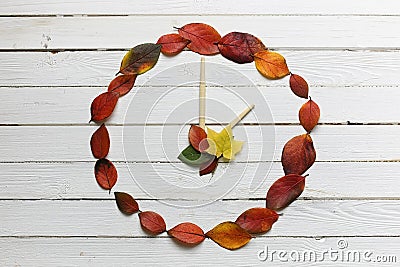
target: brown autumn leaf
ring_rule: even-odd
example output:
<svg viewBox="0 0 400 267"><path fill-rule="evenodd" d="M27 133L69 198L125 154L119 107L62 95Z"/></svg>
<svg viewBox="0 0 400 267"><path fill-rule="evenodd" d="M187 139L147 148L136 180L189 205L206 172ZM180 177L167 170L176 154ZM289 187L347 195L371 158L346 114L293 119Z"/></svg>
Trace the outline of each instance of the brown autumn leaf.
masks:
<svg viewBox="0 0 400 267"><path fill-rule="evenodd" d="M205 131L201 127L194 125L193 124L189 130L189 134L188 135L190 144L198 151L201 152L205 151L209 146L207 139L207 135Z"/></svg>
<svg viewBox="0 0 400 267"><path fill-rule="evenodd" d="M284 57L278 53L269 51L266 50L258 52L254 55L254 59L257 70L264 76L269 79L278 79L282 78L290 73Z"/></svg>
<svg viewBox="0 0 400 267"><path fill-rule="evenodd" d="M91 105L91 121L99 122L100 121L104 120L109 117L112 113L117 103L119 97L119 93L115 92L105 92L96 97L93 101Z"/></svg>
<svg viewBox="0 0 400 267"><path fill-rule="evenodd" d="M167 234L175 238L179 241L186 244L191 245L196 245L200 243L205 240L205 235L202 229L198 226L194 224L189 222L185 222L185 223L178 224L178 225L169 230L168 230Z"/></svg>
<svg viewBox="0 0 400 267"><path fill-rule="evenodd" d="M90 141L91 150L94 157L98 159L105 158L108 154L110 146L110 140L108 131L104 123L93 133L93 134Z"/></svg>
<svg viewBox="0 0 400 267"><path fill-rule="evenodd" d="M257 234L260 233L264 233L270 230L273 224L278 220L279 216L275 211L267 208L263 208L259 207L260 208L253 208L249 209L244 212L236 219L236 223L245 230L249 233Z"/></svg>
<svg viewBox="0 0 400 267"><path fill-rule="evenodd" d="M291 174L284 176L279 179L272 184L268 191L266 199L266 207L273 210L278 210L282 209L286 207L296 199L300 196L304 189L305 185L305 177L300 175L294 174Z"/></svg>
<svg viewBox="0 0 400 267"><path fill-rule="evenodd" d="M95 176L96 180L100 186L104 189L109 190L111 190L114 185L116 184L118 176L117 171L115 167L112 162L107 159L103 158L98 160L97 161L95 165Z"/></svg>
<svg viewBox="0 0 400 267"><path fill-rule="evenodd" d="M242 247L248 243L251 240L252 236L237 224L233 222L224 222L219 224L212 229L206 233L206 237L208 237L222 247L230 250L234 250Z"/></svg>
<svg viewBox="0 0 400 267"><path fill-rule="evenodd" d="M310 98L310 100L302 105L302 106L299 111L299 117L300 123L307 132L310 132L318 123L320 116L320 110L318 105Z"/></svg>
<svg viewBox="0 0 400 267"><path fill-rule="evenodd" d="M224 36L218 43L218 47L221 55L230 60L240 64L253 62L253 55L258 52L266 49L265 45L261 41L261 40L251 34L238 32L231 32Z"/></svg>
<svg viewBox="0 0 400 267"><path fill-rule="evenodd" d="M127 193L121 192L114 192L115 197L118 209L123 213L127 215L130 215L139 211L139 207L137 202L136 202L132 196Z"/></svg>
<svg viewBox="0 0 400 267"><path fill-rule="evenodd" d="M108 92L118 92L120 97L126 94L133 88L137 75L121 75L116 77L115 77L110 83L108 87Z"/></svg>
<svg viewBox="0 0 400 267"><path fill-rule="evenodd" d="M134 47L127 52L122 60L119 73L126 74L135 74L139 75L144 73L154 67L158 60L160 53L161 49L161 45L157 44L149 43L144 43L146 44L141 44Z"/></svg>
<svg viewBox="0 0 400 267"><path fill-rule="evenodd" d="M308 98L309 88L308 83L299 75L295 74L291 74L289 81L290 87L293 93L299 97L307 99Z"/></svg>
<svg viewBox="0 0 400 267"><path fill-rule="evenodd" d="M214 157L210 159L210 160L206 162L201 164L199 168L199 175L202 176L207 174L214 173L214 172L218 165L218 159L215 155Z"/></svg>
<svg viewBox="0 0 400 267"><path fill-rule="evenodd" d="M316 157L316 153L311 136L308 134L301 134L303 135L296 136L289 140L285 145L283 149L282 154L281 160L285 174L296 174L301 175L311 167L315 161Z"/></svg>
<svg viewBox="0 0 400 267"><path fill-rule="evenodd" d="M201 23L190 23L178 29L179 35L185 39L189 40L191 42L186 46L192 51L204 55L211 55L218 54L219 50L217 44L221 38L220 34L212 27L209 25Z"/></svg>
<svg viewBox="0 0 400 267"><path fill-rule="evenodd" d="M139 217L140 223L143 229L153 235L157 235L162 233L166 231L166 225L164 220L158 213L150 211L139 212Z"/></svg>
<svg viewBox="0 0 400 267"><path fill-rule="evenodd" d="M161 51L164 55L171 56L175 55L181 52L190 42L190 41L175 33L171 33L173 34L167 34L162 36L158 39L157 44L159 44L163 47L161 47Z"/></svg>

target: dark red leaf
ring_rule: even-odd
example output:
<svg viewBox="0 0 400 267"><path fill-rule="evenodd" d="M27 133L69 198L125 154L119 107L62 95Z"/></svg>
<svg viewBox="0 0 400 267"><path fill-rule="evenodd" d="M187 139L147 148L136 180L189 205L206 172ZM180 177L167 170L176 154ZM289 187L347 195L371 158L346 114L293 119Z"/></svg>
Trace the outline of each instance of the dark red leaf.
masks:
<svg viewBox="0 0 400 267"><path fill-rule="evenodd" d="M111 190L114 185L116 184L118 176L117 171L115 167L112 163L112 162L108 160L103 158L98 160L97 161L95 165L95 176L96 180L100 186L104 189L109 190Z"/></svg>
<svg viewBox="0 0 400 267"><path fill-rule="evenodd" d="M314 148L312 139L309 134L304 134L291 138L285 145L283 149L282 154L281 160L285 174L297 174L301 175L306 171L314 164L316 157L316 152Z"/></svg>
<svg viewBox="0 0 400 267"><path fill-rule="evenodd" d="M299 117L300 123L307 132L310 132L318 123L320 116L320 111L319 107L315 102L310 99L309 101L302 105L302 106L299 111Z"/></svg>
<svg viewBox="0 0 400 267"><path fill-rule="evenodd" d="M180 224L169 230L168 231L167 233L181 242L187 244L192 245L196 245L200 243L205 240L205 235L202 229L198 226L194 224L189 222L185 222Z"/></svg>
<svg viewBox="0 0 400 267"><path fill-rule="evenodd" d="M162 45L161 50L162 53L168 56L172 56L177 54L181 52L190 42L190 41L180 36L179 34L174 33L172 34L168 34L161 36L156 43Z"/></svg>
<svg viewBox="0 0 400 267"><path fill-rule="evenodd" d="M207 135L205 131L201 127L194 125L192 125L189 131L189 135L188 133L190 143L197 151L202 152L208 149L209 145L207 139Z"/></svg>
<svg viewBox="0 0 400 267"><path fill-rule="evenodd" d="M305 177L300 175L294 174L289 174L275 181L269 189L267 195L266 200L266 204L267 208L275 210L279 210L286 207L291 203L299 196L300 196L304 189L305 185Z"/></svg>
<svg viewBox="0 0 400 267"><path fill-rule="evenodd" d="M253 55L258 52L266 49L265 45L261 41L261 40L251 34L238 32L232 32L222 37L218 43L218 47L222 55L226 58L240 64L253 62Z"/></svg>
<svg viewBox="0 0 400 267"><path fill-rule="evenodd" d="M121 192L114 192L115 197L117 205L120 211L125 214L130 215L139 211L139 207L137 202L136 202L132 196L127 193Z"/></svg>
<svg viewBox="0 0 400 267"><path fill-rule="evenodd" d="M91 149L92 153L94 157L99 159L104 158L106 157L109 151L110 145L110 141L109 134L106 127L104 123L93 133L93 134L90 141Z"/></svg>
<svg viewBox="0 0 400 267"><path fill-rule="evenodd" d="M221 38L220 34L212 27L209 25L201 23L190 23L178 29L179 35L191 42L186 46L192 51L204 55L209 55L218 54L219 50L217 44Z"/></svg>
<svg viewBox="0 0 400 267"><path fill-rule="evenodd" d="M91 121L95 121L96 122L101 121L109 117L112 113L117 103L119 97L119 93L115 92L105 92L96 97L93 101L91 105Z"/></svg>
<svg viewBox="0 0 400 267"><path fill-rule="evenodd" d="M308 98L308 94L309 90L308 83L300 76L295 74L291 74L289 81L291 90L292 90L294 94L302 98Z"/></svg>
<svg viewBox="0 0 400 267"><path fill-rule="evenodd" d="M150 211L146 211L144 212L140 212L139 215L140 223L143 229L153 235L157 235L162 233L166 231L166 225L164 219L157 213Z"/></svg>
<svg viewBox="0 0 400 267"><path fill-rule="evenodd" d="M249 233L255 233L253 234L263 233L269 231L274 223L278 220L279 216L275 211L270 209L264 208L251 208L242 213L235 222Z"/></svg>
<svg viewBox="0 0 400 267"><path fill-rule="evenodd" d="M108 91L111 92L111 91L119 93L119 96L122 96L128 93L133 87L137 76L135 75L122 75L118 76L111 81L108 87Z"/></svg>
<svg viewBox="0 0 400 267"><path fill-rule="evenodd" d="M199 170L199 175L202 176L207 174L214 173L214 172L218 165L218 159L215 155L214 158L210 159L211 160L200 165Z"/></svg>

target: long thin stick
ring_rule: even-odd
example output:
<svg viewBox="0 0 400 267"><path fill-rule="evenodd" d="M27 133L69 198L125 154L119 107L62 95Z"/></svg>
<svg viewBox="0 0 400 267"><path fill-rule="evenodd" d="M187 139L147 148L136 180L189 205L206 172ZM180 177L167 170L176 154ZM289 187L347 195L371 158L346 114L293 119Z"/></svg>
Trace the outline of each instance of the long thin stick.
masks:
<svg viewBox="0 0 400 267"><path fill-rule="evenodd" d="M232 127L231 128L235 127L247 114L256 106L253 104L252 105L248 107L240 114L233 120L228 124Z"/></svg>
<svg viewBox="0 0 400 267"><path fill-rule="evenodd" d="M206 91L205 72L205 59L203 56L201 59L200 77L200 81L199 100L199 127L202 127L200 128L205 129L205 103Z"/></svg>

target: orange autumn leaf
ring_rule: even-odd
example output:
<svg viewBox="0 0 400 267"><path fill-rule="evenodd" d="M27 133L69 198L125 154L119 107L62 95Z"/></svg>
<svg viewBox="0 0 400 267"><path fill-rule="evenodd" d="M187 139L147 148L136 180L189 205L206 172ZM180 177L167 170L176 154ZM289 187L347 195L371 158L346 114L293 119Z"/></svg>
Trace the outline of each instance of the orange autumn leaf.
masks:
<svg viewBox="0 0 400 267"><path fill-rule="evenodd" d="M137 76L135 75L121 75L116 77L110 82L110 83L108 87L108 92L115 92L119 93L119 96L122 96L128 93L133 87Z"/></svg>
<svg viewBox="0 0 400 267"><path fill-rule="evenodd" d="M192 245L196 245L200 243L205 240L205 235L202 229L198 226L194 224L189 222L185 222L178 225L169 230L168 230L167 234L175 238L179 241L185 244Z"/></svg>
<svg viewBox="0 0 400 267"><path fill-rule="evenodd" d="M238 32L231 32L224 36L218 43L218 47L221 55L230 60L240 64L253 62L253 55L258 52L266 49L265 45L261 41L261 40L251 34Z"/></svg>
<svg viewBox="0 0 400 267"><path fill-rule="evenodd" d="M314 164L316 157L316 153L311 136L308 134L301 134L303 135L296 136L289 140L285 145L283 149L282 154L281 160L285 174L296 174L301 175L306 171Z"/></svg>
<svg viewBox="0 0 400 267"><path fill-rule="evenodd" d="M286 207L301 195L304 190L305 184L305 177L300 175L294 174L289 174L279 179L272 184L268 191L266 199L266 204L267 208L274 210L278 210L282 209Z"/></svg>
<svg viewBox="0 0 400 267"><path fill-rule="evenodd" d="M91 105L91 121L96 121L94 122L102 121L109 117L112 113L117 103L119 97L119 93L113 92L105 92L96 97L93 101Z"/></svg>
<svg viewBox="0 0 400 267"><path fill-rule="evenodd" d="M303 104L299 111L299 117L300 123L307 132L310 132L318 123L320 116L320 111L319 107L314 101L310 99L309 101Z"/></svg>
<svg viewBox="0 0 400 267"><path fill-rule="evenodd" d="M211 26L203 23L190 23L178 29L179 35L185 39L189 40L191 42L186 46L192 51L204 55L209 55L218 54L219 50L217 44L221 38L220 34Z"/></svg>
<svg viewBox="0 0 400 267"><path fill-rule="evenodd" d="M254 55L254 59L257 70L264 76L269 79L279 79L289 74L290 73L284 57L278 53L265 50L259 52Z"/></svg>
<svg viewBox="0 0 400 267"><path fill-rule="evenodd" d="M117 171L115 167L112 162L107 159L102 158L98 160L95 165L95 177L97 182L102 188L107 190L111 190L114 185L116 184L118 176Z"/></svg>
<svg viewBox="0 0 400 267"><path fill-rule="evenodd" d="M222 247L230 250L234 250L242 247L248 243L251 240L252 236L237 224L233 222L224 222L219 224L205 234L208 237Z"/></svg>
<svg viewBox="0 0 400 267"><path fill-rule="evenodd" d="M110 141L109 134L106 127L104 123L93 133L93 134L90 141L91 150L94 157L98 159L105 158L107 155L109 151L110 145Z"/></svg>
<svg viewBox="0 0 400 267"><path fill-rule="evenodd" d="M263 208L253 208L249 209L244 212L236 219L236 223L241 227L247 231L248 233L252 233L256 234L260 233L264 233L270 230L272 226L278 219L279 215L273 210L267 208Z"/></svg>
<svg viewBox="0 0 400 267"><path fill-rule="evenodd" d="M190 42L190 41L182 37L178 34L174 33L170 34L167 34L162 36L158 39L157 44L159 44L162 46L161 49L161 53L168 56L172 56L177 54L181 52Z"/></svg>
<svg viewBox="0 0 400 267"><path fill-rule="evenodd" d="M205 130L198 126L194 125L193 124L189 130L189 134L188 135L190 144L198 151L201 152L205 151L209 146L207 139L207 135L205 131Z"/></svg>
<svg viewBox="0 0 400 267"><path fill-rule="evenodd" d="M118 209L123 213L127 215L130 215L139 211L139 207L137 202L136 202L132 196L127 193L121 192L114 192L114 194L116 201Z"/></svg>
<svg viewBox="0 0 400 267"><path fill-rule="evenodd" d="M300 76L296 74L291 74L289 81L290 87L293 93L298 96L306 99L308 98L309 88L308 83Z"/></svg>
<svg viewBox="0 0 400 267"><path fill-rule="evenodd" d="M166 225L164 220L158 213L150 211L139 212L139 217L140 223L143 229L153 235L157 235L162 233L166 231Z"/></svg>
<svg viewBox="0 0 400 267"><path fill-rule="evenodd" d="M154 67L158 60L160 53L161 49L161 45L157 44L149 43L144 43L146 44L141 44L134 47L127 52L122 60L119 73L126 74L138 74L136 75L142 74Z"/></svg>

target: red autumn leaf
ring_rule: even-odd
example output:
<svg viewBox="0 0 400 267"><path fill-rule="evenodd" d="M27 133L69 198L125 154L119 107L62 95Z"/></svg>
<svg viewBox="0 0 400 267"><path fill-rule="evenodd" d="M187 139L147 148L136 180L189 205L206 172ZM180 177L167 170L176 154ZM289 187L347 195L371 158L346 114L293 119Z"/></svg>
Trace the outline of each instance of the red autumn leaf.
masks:
<svg viewBox="0 0 400 267"><path fill-rule="evenodd" d="M254 59L257 70L264 76L269 79L278 79L282 78L290 73L284 57L278 53L269 51L266 50L258 52L254 55Z"/></svg>
<svg viewBox="0 0 400 267"><path fill-rule="evenodd" d="M190 143L197 151L202 152L206 150L209 146L207 139L207 135L205 131L201 127L194 125L192 125L189 131L189 135L188 133Z"/></svg>
<svg viewBox="0 0 400 267"><path fill-rule="evenodd" d="M106 157L109 151L110 145L110 141L109 134L106 127L104 123L93 133L93 134L90 141L91 149L92 153L94 157L99 159L104 158Z"/></svg>
<svg viewBox="0 0 400 267"><path fill-rule="evenodd" d="M282 154L281 160L285 174L297 174L301 175L311 167L315 161L316 157L316 152L314 148L312 139L309 134L304 134L291 138L285 145L283 149Z"/></svg>
<svg viewBox="0 0 400 267"><path fill-rule="evenodd" d="M157 44L159 44L163 47L161 47L161 52L164 54L168 56L172 56L177 54L181 52L190 42L190 41L180 36L179 34L174 33L172 34L167 34L162 36L158 39Z"/></svg>
<svg viewBox="0 0 400 267"><path fill-rule="evenodd" d="M158 60L160 53L161 49L161 45L157 44L149 43L144 43L146 44L141 44L134 47L129 51L125 55L121 63L120 70L118 73L127 74L135 74L139 75L144 73L154 67Z"/></svg>
<svg viewBox="0 0 400 267"><path fill-rule="evenodd" d="M93 101L91 105L91 121L95 121L96 122L101 121L109 117L112 113L117 103L119 97L119 93L115 92L105 92L96 97Z"/></svg>
<svg viewBox="0 0 400 267"><path fill-rule="evenodd" d="M157 213L150 211L144 211L146 212L141 212L139 213L139 217L140 223L143 229L153 235L157 235L162 233L166 231L166 225L164 219Z"/></svg>
<svg viewBox="0 0 400 267"><path fill-rule="evenodd" d="M300 76L296 74L291 74L289 81L292 92L299 97L307 99L309 90L308 83Z"/></svg>
<svg viewBox="0 0 400 267"><path fill-rule="evenodd" d="M96 180L100 186L104 189L109 190L111 190L114 185L116 184L118 176L117 171L115 167L112 162L107 159L98 159L95 165L95 176Z"/></svg>
<svg viewBox="0 0 400 267"><path fill-rule="evenodd" d="M266 200L266 204L267 208L275 210L279 210L286 207L291 203L299 196L300 196L304 189L305 185L305 177L300 175L294 174L289 174L275 181L269 189L267 195Z"/></svg>
<svg viewBox="0 0 400 267"><path fill-rule="evenodd" d="M265 208L251 208L242 213L236 220L236 223L244 229L249 233L255 233L253 234L263 233L269 231L274 223L278 220L279 215L273 210Z"/></svg>
<svg viewBox="0 0 400 267"><path fill-rule="evenodd" d="M121 212L127 215L130 215L139 211L139 207L137 202L136 202L132 196L127 193L121 192L114 192L115 197L117 205L117 206Z"/></svg>
<svg viewBox="0 0 400 267"><path fill-rule="evenodd" d="M192 51L204 55L209 55L218 54L219 50L217 44L221 38L220 34L212 27L209 25L201 23L190 23L178 29L179 35L191 42L186 46Z"/></svg>
<svg viewBox="0 0 400 267"><path fill-rule="evenodd" d="M309 101L302 105L302 106L299 111L299 117L300 123L307 132L310 132L318 123L320 116L320 111L319 107L315 102L310 99Z"/></svg>
<svg viewBox="0 0 400 267"><path fill-rule="evenodd" d="M119 93L119 96L122 96L128 93L133 87L137 76L135 75L121 75L116 77L110 82L110 83L108 87L108 92L115 92Z"/></svg>
<svg viewBox="0 0 400 267"><path fill-rule="evenodd" d="M266 49L265 45L261 41L261 40L251 34L238 32L232 32L222 37L218 43L218 47L221 55L228 59L240 64L253 62L253 55L258 52Z"/></svg>
<svg viewBox="0 0 400 267"><path fill-rule="evenodd" d="M200 243L205 240L205 235L202 229L198 226L194 224L189 222L185 222L180 224L169 230L168 231L167 233L181 242L187 244L192 245L196 245Z"/></svg>
<svg viewBox="0 0 400 267"><path fill-rule="evenodd" d="M222 247L230 250L234 250L242 247L248 243L251 240L252 236L237 224L233 222L224 222L219 224L212 229L206 233L206 237L208 237Z"/></svg>
<svg viewBox="0 0 400 267"><path fill-rule="evenodd" d="M218 159L215 155L214 157L210 159L210 160L206 162L201 164L199 168L199 175L202 176L207 174L214 173L214 172L218 165Z"/></svg>

